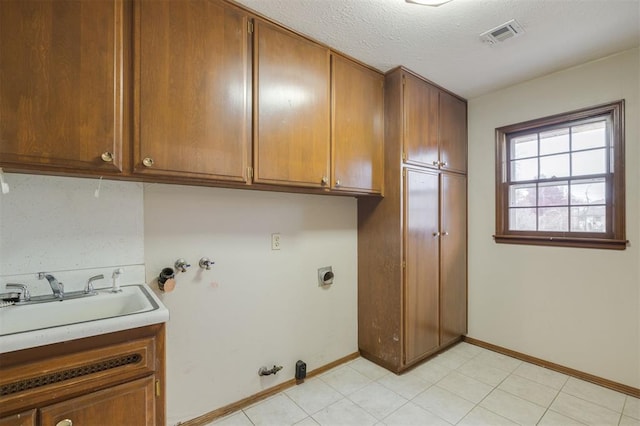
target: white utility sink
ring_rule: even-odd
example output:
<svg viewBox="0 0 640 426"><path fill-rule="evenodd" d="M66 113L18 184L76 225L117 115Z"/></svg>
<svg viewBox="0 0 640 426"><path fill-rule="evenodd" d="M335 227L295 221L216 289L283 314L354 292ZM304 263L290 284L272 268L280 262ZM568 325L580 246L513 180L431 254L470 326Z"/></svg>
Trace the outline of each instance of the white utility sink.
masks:
<svg viewBox="0 0 640 426"><path fill-rule="evenodd" d="M121 287L122 292L112 293L108 289L100 290L93 296L51 302L9 306L0 308L0 353L117 331L168 321L168 311L146 285L129 285Z"/></svg>

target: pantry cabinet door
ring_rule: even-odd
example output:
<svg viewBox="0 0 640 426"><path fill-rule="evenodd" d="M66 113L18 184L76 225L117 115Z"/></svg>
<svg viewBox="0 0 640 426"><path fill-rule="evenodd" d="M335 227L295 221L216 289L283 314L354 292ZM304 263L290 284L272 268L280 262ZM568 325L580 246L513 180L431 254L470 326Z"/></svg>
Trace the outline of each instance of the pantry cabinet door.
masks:
<svg viewBox="0 0 640 426"><path fill-rule="evenodd" d="M310 187L329 187L330 121L330 55L328 49L290 32L256 19L254 39L255 86L254 111L254 152L255 182Z"/></svg>
<svg viewBox="0 0 640 426"><path fill-rule="evenodd" d="M381 194L384 178L383 164L384 114L384 76L339 55L332 54L332 190L339 190Z"/></svg>
<svg viewBox="0 0 640 426"><path fill-rule="evenodd" d="M441 345L445 345L467 333L467 208L466 177L462 175L443 173L441 179L441 255L440 265L441 283L440 293L441 315L440 319L441 327Z"/></svg>
<svg viewBox="0 0 640 426"><path fill-rule="evenodd" d="M247 13L218 1L202 1L147 0L136 3L137 41L139 48L136 56L138 71L139 87L136 98L138 131L134 149L134 167L136 173L213 180L247 182L250 151L250 65Z"/></svg>
<svg viewBox="0 0 640 426"><path fill-rule="evenodd" d="M403 141L403 159L405 163L438 168L438 100L439 90L422 80L408 73L403 73L403 106L404 110L403 121L404 134Z"/></svg>
<svg viewBox="0 0 640 426"><path fill-rule="evenodd" d="M445 92L440 92L440 98L439 129L441 169L451 171L466 173L467 169L467 106L465 102Z"/></svg>
<svg viewBox="0 0 640 426"><path fill-rule="evenodd" d="M405 183L404 219L405 263L404 288L405 364L409 364L437 348L439 344L439 279L438 188L439 184L438 173L413 170L406 170Z"/></svg>
<svg viewBox="0 0 640 426"><path fill-rule="evenodd" d="M0 8L0 165L11 168L103 174L117 174L123 171L123 156L128 148L128 83L129 44L125 40L130 34L131 3L119 0L72 1L68 0L52 1L1 0Z"/></svg>

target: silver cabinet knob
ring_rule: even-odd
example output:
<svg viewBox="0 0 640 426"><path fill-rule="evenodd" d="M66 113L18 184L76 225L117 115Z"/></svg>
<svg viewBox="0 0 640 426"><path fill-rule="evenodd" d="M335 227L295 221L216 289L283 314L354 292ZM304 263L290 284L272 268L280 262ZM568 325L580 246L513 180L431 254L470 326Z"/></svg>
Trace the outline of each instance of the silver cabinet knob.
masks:
<svg viewBox="0 0 640 426"><path fill-rule="evenodd" d="M72 420L68 419L63 419L65 420L62 420L57 423L56 422L56 426L72 426L73 424Z"/></svg>
<svg viewBox="0 0 640 426"><path fill-rule="evenodd" d="M321 180L321 182L323 185L327 185L329 181L327 176L323 176Z"/></svg>
<svg viewBox="0 0 640 426"><path fill-rule="evenodd" d="M440 236L440 232L433 232L433 234L432 234L434 238L436 238Z"/></svg>
<svg viewBox="0 0 640 426"><path fill-rule="evenodd" d="M338 187L341 185L341 181L339 180L340 179L336 180L335 186Z"/></svg>
<svg viewBox="0 0 640 426"><path fill-rule="evenodd" d="M142 164L146 167L152 167L154 163L154 161L151 157L147 157L143 159Z"/></svg>
<svg viewBox="0 0 640 426"><path fill-rule="evenodd" d="M101 154L101 157L102 161L107 162L113 162L114 158L114 157L113 153L106 151Z"/></svg>
<svg viewBox="0 0 640 426"><path fill-rule="evenodd" d="M449 233L445 231L445 232L442 233L443 236L448 236L449 234Z"/></svg>
<svg viewBox="0 0 640 426"><path fill-rule="evenodd" d="M446 162L440 162L440 166L443 167L447 167L448 163Z"/></svg>
<svg viewBox="0 0 640 426"><path fill-rule="evenodd" d="M433 162L432 160L432 164L433 166L437 166L441 163L439 161L435 160Z"/></svg>

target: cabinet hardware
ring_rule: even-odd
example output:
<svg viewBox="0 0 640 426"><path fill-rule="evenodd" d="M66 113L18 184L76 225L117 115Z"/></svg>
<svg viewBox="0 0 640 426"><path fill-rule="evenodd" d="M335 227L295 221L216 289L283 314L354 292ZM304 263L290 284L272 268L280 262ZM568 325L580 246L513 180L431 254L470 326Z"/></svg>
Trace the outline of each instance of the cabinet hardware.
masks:
<svg viewBox="0 0 640 426"><path fill-rule="evenodd" d="M158 380L155 381L155 386L156 396L159 397L161 396L161 392L160 389L161 389L160 385L160 381Z"/></svg>
<svg viewBox="0 0 640 426"><path fill-rule="evenodd" d="M447 167L448 163L446 162L440 162L440 166L443 167Z"/></svg>
<svg viewBox="0 0 640 426"><path fill-rule="evenodd" d="M248 32L249 34L253 34L254 30L254 25L252 21L249 21L248 24Z"/></svg>
<svg viewBox="0 0 640 426"><path fill-rule="evenodd" d="M442 233L443 236L448 236L449 234L449 233L445 231L445 232Z"/></svg>
<svg viewBox="0 0 640 426"><path fill-rule="evenodd" d="M433 234L432 234L434 238L437 238L441 235L440 232L433 232Z"/></svg>
<svg viewBox="0 0 640 426"><path fill-rule="evenodd" d="M114 159L114 157L112 153L107 151L101 154L101 157L102 161L107 162L112 162Z"/></svg>
<svg viewBox="0 0 640 426"><path fill-rule="evenodd" d="M432 160L432 165L435 166L439 166L441 163L438 161L434 160L433 162Z"/></svg>
<svg viewBox="0 0 640 426"><path fill-rule="evenodd" d="M336 180L335 186L338 187L341 185L341 181L339 180L340 179Z"/></svg>
<svg viewBox="0 0 640 426"><path fill-rule="evenodd" d="M328 183L329 182L327 177L325 176L323 176L321 180L322 185L327 185Z"/></svg>
<svg viewBox="0 0 640 426"><path fill-rule="evenodd" d="M154 163L154 160L150 157L145 157L142 162L145 167L152 167Z"/></svg>
<svg viewBox="0 0 640 426"><path fill-rule="evenodd" d="M247 167L247 179L249 180L253 178L253 168L251 167Z"/></svg>
<svg viewBox="0 0 640 426"><path fill-rule="evenodd" d="M68 419L63 419L65 420L62 420L57 423L56 422L56 426L72 426L73 424L72 420Z"/></svg>
<svg viewBox="0 0 640 426"><path fill-rule="evenodd" d="M405 152L403 152L402 155L402 160L405 161L407 160L407 156Z"/></svg>

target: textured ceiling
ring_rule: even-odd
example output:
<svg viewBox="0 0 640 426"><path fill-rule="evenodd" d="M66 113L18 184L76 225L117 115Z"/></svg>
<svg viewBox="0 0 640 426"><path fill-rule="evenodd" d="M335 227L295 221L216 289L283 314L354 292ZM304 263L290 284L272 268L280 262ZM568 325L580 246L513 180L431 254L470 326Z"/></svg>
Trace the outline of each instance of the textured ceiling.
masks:
<svg viewBox="0 0 640 426"><path fill-rule="evenodd" d="M456 0L438 7L430 7L407 3L403 0L235 0L247 7L383 71L403 65L434 82L466 98L471 98L504 87L640 45L640 0ZM515 18L526 31L523 35L493 46L481 42L478 35Z"/></svg>

